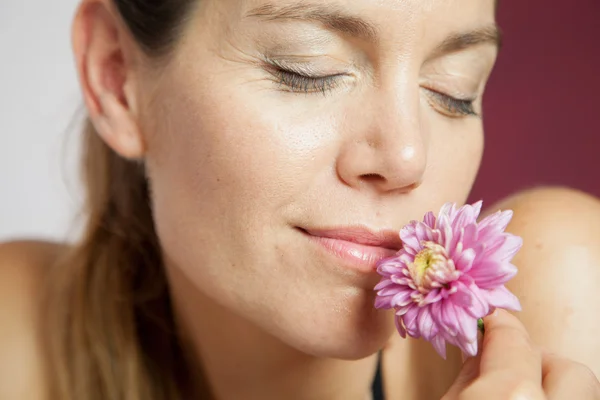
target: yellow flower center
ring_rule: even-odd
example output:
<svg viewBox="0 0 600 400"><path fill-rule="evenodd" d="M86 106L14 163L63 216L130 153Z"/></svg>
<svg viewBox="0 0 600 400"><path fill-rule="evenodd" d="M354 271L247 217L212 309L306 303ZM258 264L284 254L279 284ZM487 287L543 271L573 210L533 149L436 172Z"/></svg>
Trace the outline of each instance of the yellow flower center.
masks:
<svg viewBox="0 0 600 400"><path fill-rule="evenodd" d="M447 268L445 268L448 261L444 247L436 243L430 242L426 242L423 244L424 248L415 256L414 262L409 267L409 271L416 285L420 288L427 289L431 289L431 284L433 280L433 274L438 270Z"/></svg>

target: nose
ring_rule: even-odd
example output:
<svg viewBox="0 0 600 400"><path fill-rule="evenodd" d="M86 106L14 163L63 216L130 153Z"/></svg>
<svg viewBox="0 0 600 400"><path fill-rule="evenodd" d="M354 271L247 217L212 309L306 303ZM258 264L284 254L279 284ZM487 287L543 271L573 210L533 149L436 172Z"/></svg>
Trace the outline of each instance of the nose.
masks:
<svg viewBox="0 0 600 400"><path fill-rule="evenodd" d="M373 101L368 102L369 106L352 113L352 117L347 118L345 139L338 157L336 167L339 178L347 185L360 190L374 191L380 194L385 194L393 192L402 193L410 192L419 186L422 182L427 163L426 129L421 121L419 106L419 93L408 89L401 92L383 94L379 92Z"/></svg>

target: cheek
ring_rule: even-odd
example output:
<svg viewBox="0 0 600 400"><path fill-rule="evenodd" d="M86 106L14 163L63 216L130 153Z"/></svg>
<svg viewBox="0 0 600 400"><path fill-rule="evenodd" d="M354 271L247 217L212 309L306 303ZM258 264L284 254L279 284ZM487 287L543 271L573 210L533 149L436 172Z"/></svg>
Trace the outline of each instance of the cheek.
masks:
<svg viewBox="0 0 600 400"><path fill-rule="evenodd" d="M448 128L446 124L437 127L432 132L429 149L428 167L422 190L435 194L438 198L440 202L453 201L461 203L466 200L473 185L480 166L484 142L483 127L480 119L474 119L460 122L461 126Z"/></svg>
<svg viewBox="0 0 600 400"><path fill-rule="evenodd" d="M307 252L284 225L288 223L287 212L302 198L335 155L334 135L326 131L334 126L325 118L284 115L281 110L265 109L245 104L242 100L213 93L210 98L198 95L177 99L177 95L169 94L171 101L161 113L169 116L161 132L157 132L149 167L152 181L155 220L163 251L171 267L175 267L205 296L224 307L245 316L256 325L295 347L310 353L345 358L361 358L376 351L391 332L392 320L386 314L374 312L372 291L333 287L325 268L313 266L314 261L303 256Z"/></svg>
<svg viewBox="0 0 600 400"><path fill-rule="evenodd" d="M324 167L332 158L334 136L330 133L335 128L328 117L290 115L290 108L256 101L256 93L247 96L238 88L222 89L175 85L160 96L170 99L153 112L162 118L151 138L149 145L148 166L153 189L155 220L164 251L180 266L196 276L195 281L224 285L231 276L242 273L259 277L264 280L274 279L266 272L268 266L280 263L277 258L284 239L274 234L288 223L289 212L314 182L317 175L328 169Z"/></svg>
<svg viewBox="0 0 600 400"><path fill-rule="evenodd" d="M154 164L154 180L162 182L167 192L174 194L172 201L184 198L193 208L202 204L202 211L209 215L234 216L247 222L251 219L265 221L264 216L284 209L292 204L313 185L318 175L326 174L334 163L339 128L332 113L311 109L300 110L273 94L257 95L256 90L244 90L243 84L233 87L215 85L206 87L204 82L197 86L180 84L161 96L170 100L154 113L160 115L163 119L151 147L150 161Z"/></svg>

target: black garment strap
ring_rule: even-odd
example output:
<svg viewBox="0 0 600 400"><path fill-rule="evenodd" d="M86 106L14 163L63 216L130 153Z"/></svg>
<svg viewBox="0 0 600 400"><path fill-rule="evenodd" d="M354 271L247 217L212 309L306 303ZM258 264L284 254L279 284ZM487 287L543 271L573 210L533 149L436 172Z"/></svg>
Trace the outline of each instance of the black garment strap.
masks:
<svg viewBox="0 0 600 400"><path fill-rule="evenodd" d="M381 367L381 353L378 356L377 368L376 373L374 379L372 383L372 388L373 400L385 400L383 388L383 381Z"/></svg>

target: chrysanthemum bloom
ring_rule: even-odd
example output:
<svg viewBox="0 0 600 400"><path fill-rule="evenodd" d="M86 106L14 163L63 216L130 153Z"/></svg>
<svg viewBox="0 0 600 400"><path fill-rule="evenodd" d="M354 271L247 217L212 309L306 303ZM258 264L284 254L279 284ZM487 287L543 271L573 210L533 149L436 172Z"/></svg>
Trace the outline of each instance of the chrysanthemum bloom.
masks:
<svg viewBox="0 0 600 400"><path fill-rule="evenodd" d="M446 359L446 342L459 347L466 355L473 356L477 354L477 322L497 308L520 311L520 301L503 285L517 273L517 268L510 262L522 245L522 239L504 231L512 217L512 211L497 212L477 222L482 205L482 201L457 209L455 204L447 203L441 209L437 218L432 212L426 213L423 222L413 221L404 227L399 234L404 246L394 257L383 260L378 264L377 271L383 277L375 289L377 293L375 307L382 309L395 309L396 328L402 337L423 338L431 342L441 356Z"/></svg>

